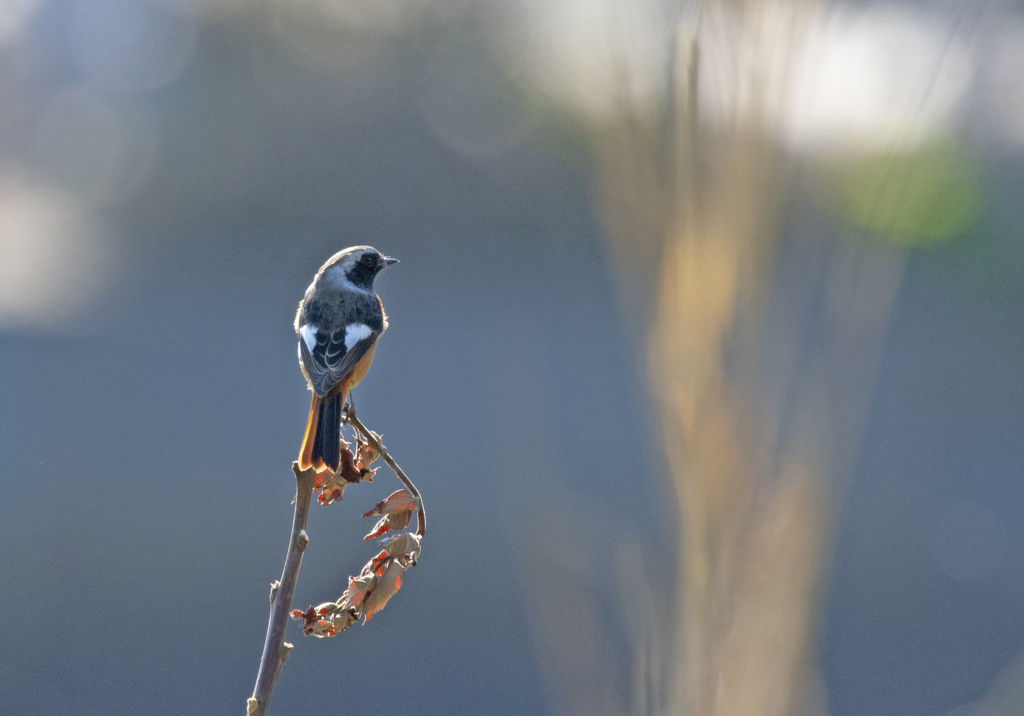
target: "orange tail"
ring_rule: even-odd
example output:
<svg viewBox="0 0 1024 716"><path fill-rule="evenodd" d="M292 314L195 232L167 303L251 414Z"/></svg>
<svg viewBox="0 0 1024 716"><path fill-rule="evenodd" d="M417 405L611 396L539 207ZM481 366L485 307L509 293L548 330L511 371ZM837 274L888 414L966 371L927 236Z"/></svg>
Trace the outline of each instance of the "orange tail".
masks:
<svg viewBox="0 0 1024 716"><path fill-rule="evenodd" d="M302 442L298 460L300 470L306 470L313 466L313 461L312 454L318 426L321 400L314 392L312 399L306 430Z"/></svg>
<svg viewBox="0 0 1024 716"><path fill-rule="evenodd" d="M340 464L340 427L342 400L341 394L333 392L323 399L313 395L306 430L300 450L299 461L300 469L314 468L319 472L329 469L334 472L338 471Z"/></svg>

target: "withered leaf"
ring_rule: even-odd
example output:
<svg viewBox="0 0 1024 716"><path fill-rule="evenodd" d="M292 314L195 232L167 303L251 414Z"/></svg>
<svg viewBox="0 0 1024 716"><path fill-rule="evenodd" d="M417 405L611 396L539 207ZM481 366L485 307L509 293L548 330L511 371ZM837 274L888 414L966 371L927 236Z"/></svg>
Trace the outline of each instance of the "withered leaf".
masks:
<svg viewBox="0 0 1024 716"><path fill-rule="evenodd" d="M357 435L357 443L356 462L358 467L363 468L368 468L373 462L379 458L380 452L370 443ZM376 439L377 444L381 444L381 436L371 430L371 435Z"/></svg>
<svg viewBox="0 0 1024 716"><path fill-rule="evenodd" d="M415 565L420 553L421 547L421 539L419 535L414 534L407 532L400 532L384 538L381 542L382 546L389 556L400 560L407 566Z"/></svg>
<svg viewBox="0 0 1024 716"><path fill-rule="evenodd" d="M381 536L391 530L399 530L404 528L409 524L412 512L400 512L388 515L379 520L371 531L362 539L365 541Z"/></svg>
<svg viewBox="0 0 1024 716"><path fill-rule="evenodd" d="M391 530L399 530L405 528L409 523L413 512L417 506L415 498L406 490L402 489L394 492L384 500L376 504L373 509L363 515L364 518L379 515L383 515L382 519L378 521L370 533L364 537L364 541L380 536Z"/></svg>
<svg viewBox="0 0 1024 716"><path fill-rule="evenodd" d="M363 481L371 481L376 471L366 468L358 468L355 463L353 453L346 448L341 450L339 471L337 473L339 477L349 483L357 483Z"/></svg>
<svg viewBox="0 0 1024 716"><path fill-rule="evenodd" d="M367 594L374 588L377 578L370 567L368 563L358 577L349 577L349 584L340 601L341 608L349 608L361 610L363 602Z"/></svg>
<svg viewBox="0 0 1024 716"><path fill-rule="evenodd" d="M401 586L406 568L401 565L397 560L389 560L382 574L377 580L376 585L371 592L367 594L363 606L363 610L365 617L365 622L369 621L374 614L382 609L390 598L396 593Z"/></svg>
<svg viewBox="0 0 1024 716"><path fill-rule="evenodd" d="M371 571L378 577L382 574L387 563L391 558L391 557L386 550L383 550L375 556L368 565Z"/></svg>
<svg viewBox="0 0 1024 716"><path fill-rule="evenodd" d="M403 488L394 492L386 498L378 503L369 511L361 516L365 518L378 515L385 515L403 511L411 511L415 509L416 503L412 495Z"/></svg>

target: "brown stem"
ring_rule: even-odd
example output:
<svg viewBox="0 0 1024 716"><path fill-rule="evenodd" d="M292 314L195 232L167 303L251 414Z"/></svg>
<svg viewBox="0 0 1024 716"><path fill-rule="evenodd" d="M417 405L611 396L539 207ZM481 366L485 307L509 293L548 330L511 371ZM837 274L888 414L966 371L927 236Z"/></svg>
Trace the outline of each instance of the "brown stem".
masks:
<svg viewBox="0 0 1024 716"><path fill-rule="evenodd" d="M314 469L300 470L297 462L293 462L292 467L297 484L293 522L289 545L281 580L271 587L271 612L265 644L254 691L247 703L247 713L251 716L263 716L267 713L271 697L283 663L292 647L284 641L295 588L304 550L309 541L306 529L316 473Z"/></svg>
<svg viewBox="0 0 1024 716"><path fill-rule="evenodd" d="M417 503L417 517L418 521L417 534L422 538L425 533L425 511L422 498L417 488L386 450L379 438L373 432L366 428L356 416L354 409L350 404L342 420L353 426L380 455L386 463L413 496Z"/></svg>

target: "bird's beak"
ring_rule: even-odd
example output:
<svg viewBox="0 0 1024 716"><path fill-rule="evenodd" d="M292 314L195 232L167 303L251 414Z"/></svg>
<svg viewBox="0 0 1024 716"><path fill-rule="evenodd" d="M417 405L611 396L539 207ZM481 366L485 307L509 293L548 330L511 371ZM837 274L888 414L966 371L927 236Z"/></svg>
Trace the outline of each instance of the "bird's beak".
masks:
<svg viewBox="0 0 1024 716"><path fill-rule="evenodd" d="M389 266L397 263L400 261L396 258L388 257L384 257L383 262L384 266Z"/></svg>

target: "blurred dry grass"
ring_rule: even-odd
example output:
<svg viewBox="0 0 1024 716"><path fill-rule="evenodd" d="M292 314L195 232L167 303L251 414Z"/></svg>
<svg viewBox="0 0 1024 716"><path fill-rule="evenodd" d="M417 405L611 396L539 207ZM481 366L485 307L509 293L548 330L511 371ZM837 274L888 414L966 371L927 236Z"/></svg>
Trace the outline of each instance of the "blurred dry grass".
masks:
<svg viewBox="0 0 1024 716"><path fill-rule="evenodd" d="M822 464L813 445L803 440L779 450L779 419L759 383L759 356L780 205L786 198L786 180L762 117L748 117L745 125L710 137L695 126L699 48L695 39L688 54L682 109L676 114L677 184L665 246L656 316L650 336L651 383L660 403L664 442L681 519L676 626L678 630L669 713L779 715L819 711L820 705L808 703L809 680L813 678L813 621L827 509L823 493ZM756 24L761 2L738 7ZM770 78L749 77L754 87L768 86ZM740 72L759 73L760 67L741 67Z"/></svg>
<svg viewBox="0 0 1024 716"><path fill-rule="evenodd" d="M799 0L786 4L747 0L705 3L696 22L679 24L667 117L655 107L624 103L615 121L595 129L601 204L612 253L627 293L638 304L625 309L635 317L651 297L654 313L646 317L651 391L658 406L664 447L679 518L677 588L670 613L652 631L674 630L675 645L655 655L670 665L647 664L652 675L669 681L650 690L665 695L663 704L634 692L645 713L746 716L824 713L826 707L817 681L815 635L819 586L828 551L834 482L849 465L857 440L877 352L903 264L898 250L859 242L831 242L818 275L798 276L798 280L821 281L827 302L825 340L809 359L801 357L807 304L816 295L778 285L780 222L796 191L793 166L779 147L771 110L785 102L787 65L816 4ZM737 98L728 120L713 124L700 119L698 82L707 76L731 84L723 94ZM714 38L718 72L704 73L702 38ZM821 252L831 239L822 235L793 251ZM656 296L644 296L644 283L657 276ZM784 365L774 376L770 362Z"/></svg>

